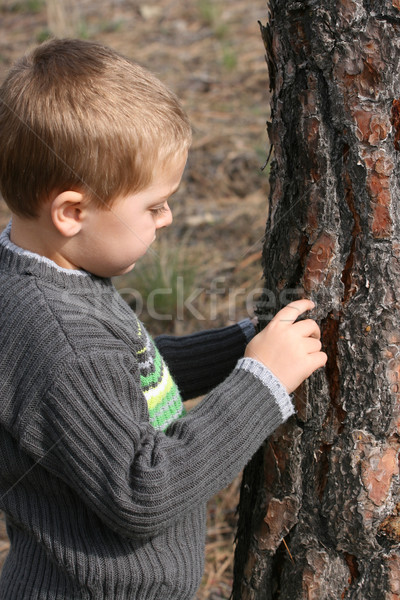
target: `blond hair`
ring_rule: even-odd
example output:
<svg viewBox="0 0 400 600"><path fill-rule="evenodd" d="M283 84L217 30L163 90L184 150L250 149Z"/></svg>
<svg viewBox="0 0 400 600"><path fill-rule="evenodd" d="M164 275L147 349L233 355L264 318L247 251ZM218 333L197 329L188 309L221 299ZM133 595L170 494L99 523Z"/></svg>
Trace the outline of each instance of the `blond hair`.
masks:
<svg viewBox="0 0 400 600"><path fill-rule="evenodd" d="M10 209L21 216L37 217L39 207L54 194L70 189L82 191L99 207L109 206L118 197L141 190L151 183L155 171L187 150L191 140L191 128L187 117L175 95L169 90L150 72L107 47L93 42L70 39L55 39L44 43L18 61L10 71L0 90L0 190Z"/></svg>

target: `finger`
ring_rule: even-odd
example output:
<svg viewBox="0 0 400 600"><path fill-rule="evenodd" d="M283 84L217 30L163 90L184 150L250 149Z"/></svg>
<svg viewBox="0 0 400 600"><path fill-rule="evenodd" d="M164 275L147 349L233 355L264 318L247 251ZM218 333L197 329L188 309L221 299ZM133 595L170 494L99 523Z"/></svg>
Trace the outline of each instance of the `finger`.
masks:
<svg viewBox="0 0 400 600"><path fill-rule="evenodd" d="M303 299L292 302L279 311L275 316L273 320L285 321L290 323L294 323L299 316L305 312L314 308L315 304L310 300L306 299Z"/></svg>
<svg viewBox="0 0 400 600"><path fill-rule="evenodd" d="M318 325L314 320L310 319L306 319L293 324L299 334L304 337L311 337L316 339L320 339L321 335L320 329Z"/></svg>
<svg viewBox="0 0 400 600"><path fill-rule="evenodd" d="M328 358L326 353L322 351L318 352L308 354L308 360L311 365L312 365L313 369L313 371L324 366L326 363Z"/></svg>
<svg viewBox="0 0 400 600"><path fill-rule="evenodd" d="M320 352L322 347L322 345L319 339L315 339L314 337L307 337L303 342L305 345L306 352L310 354Z"/></svg>

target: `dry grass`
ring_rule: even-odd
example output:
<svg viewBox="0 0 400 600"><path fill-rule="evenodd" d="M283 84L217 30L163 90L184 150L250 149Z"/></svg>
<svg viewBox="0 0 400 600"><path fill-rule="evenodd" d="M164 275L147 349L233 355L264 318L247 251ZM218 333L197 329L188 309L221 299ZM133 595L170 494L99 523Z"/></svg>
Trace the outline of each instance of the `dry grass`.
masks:
<svg viewBox="0 0 400 600"><path fill-rule="evenodd" d="M204 317L200 322L188 314L174 325L174 332L181 333L234 322L250 313L252 308L246 300L261 283L260 254L267 210L268 180L259 170L265 161L267 141L265 122L268 117L268 86L264 52L257 21L266 21L268 3L264 0L238 0L228 3L221 0L150 0L143 2L136 0L80 0L3 0L0 7L2 30L0 38L0 81L14 59L51 32L60 36L77 35L107 43L152 70L181 97L194 127L194 142L182 185L173 202L174 224L166 234L169 243L182 248L188 257L196 256L196 285L205 288L195 304ZM209 502L205 574L196 600L229 599L232 581L233 548L240 481L240 477ZM215 310L210 304L210 289L218 279L223 283ZM0 521L0 560L7 552L7 539ZM9 214L0 201L0 226L6 222Z"/></svg>

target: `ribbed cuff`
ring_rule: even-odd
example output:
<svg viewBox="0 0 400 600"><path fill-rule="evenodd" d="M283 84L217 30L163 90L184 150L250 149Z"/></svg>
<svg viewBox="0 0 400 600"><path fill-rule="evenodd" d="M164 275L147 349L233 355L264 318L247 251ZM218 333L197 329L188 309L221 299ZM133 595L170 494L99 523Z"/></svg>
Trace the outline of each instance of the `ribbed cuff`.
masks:
<svg viewBox="0 0 400 600"><path fill-rule="evenodd" d="M290 397L285 388L278 378L264 365L260 362L250 357L240 358L235 368L245 370L251 373L263 383L273 394L281 412L282 418L286 421L295 412L293 404Z"/></svg>
<svg viewBox="0 0 400 600"><path fill-rule="evenodd" d="M256 334L256 330L252 321L248 318L242 320L237 323L238 325L241 329L246 338L247 343L251 341L255 335Z"/></svg>

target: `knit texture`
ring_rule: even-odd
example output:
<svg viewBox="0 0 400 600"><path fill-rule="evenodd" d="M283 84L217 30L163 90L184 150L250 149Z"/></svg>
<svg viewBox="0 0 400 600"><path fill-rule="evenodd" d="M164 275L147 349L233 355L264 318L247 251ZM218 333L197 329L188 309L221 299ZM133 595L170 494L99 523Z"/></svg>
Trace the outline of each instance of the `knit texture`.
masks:
<svg viewBox="0 0 400 600"><path fill-rule="evenodd" d="M287 416L288 396L272 374L273 388L257 374L239 365L188 414L172 422L165 432L151 425L150 418L157 420L160 404L156 401L153 416L148 393L153 384L145 367L144 348L152 357L157 389L162 367L142 325L114 288L111 281L73 271L68 272L36 257L19 253L4 234L0 238L0 506L5 513L11 546L0 580L1 600L193 600L203 572L206 501L235 477L264 440ZM162 411L170 403L163 398L166 389L159 388Z"/></svg>
<svg viewBox="0 0 400 600"><path fill-rule="evenodd" d="M166 360L173 377L178 381L181 395L184 400L206 394L216 386L231 373L238 359L243 356L246 345L255 334L255 328L249 319L245 319L237 324L218 329L201 331L190 335L177 337L169 335L160 335L154 340Z"/></svg>
<svg viewBox="0 0 400 600"><path fill-rule="evenodd" d="M144 329L139 325L138 331L139 339L145 342L142 348L136 352L140 373L140 384L145 397L149 411L149 417L150 423L156 429L160 429L164 430L174 421L184 414L184 410L181 397L179 391L175 382L172 378L167 366L161 356L153 341Z"/></svg>
<svg viewBox="0 0 400 600"><path fill-rule="evenodd" d="M150 423L154 428L164 430L175 420L185 413L182 401L177 385L171 376L168 368L153 341L138 321L138 339L142 346L137 350L136 355L139 367L141 388L146 399L149 412L149 419Z"/></svg>

